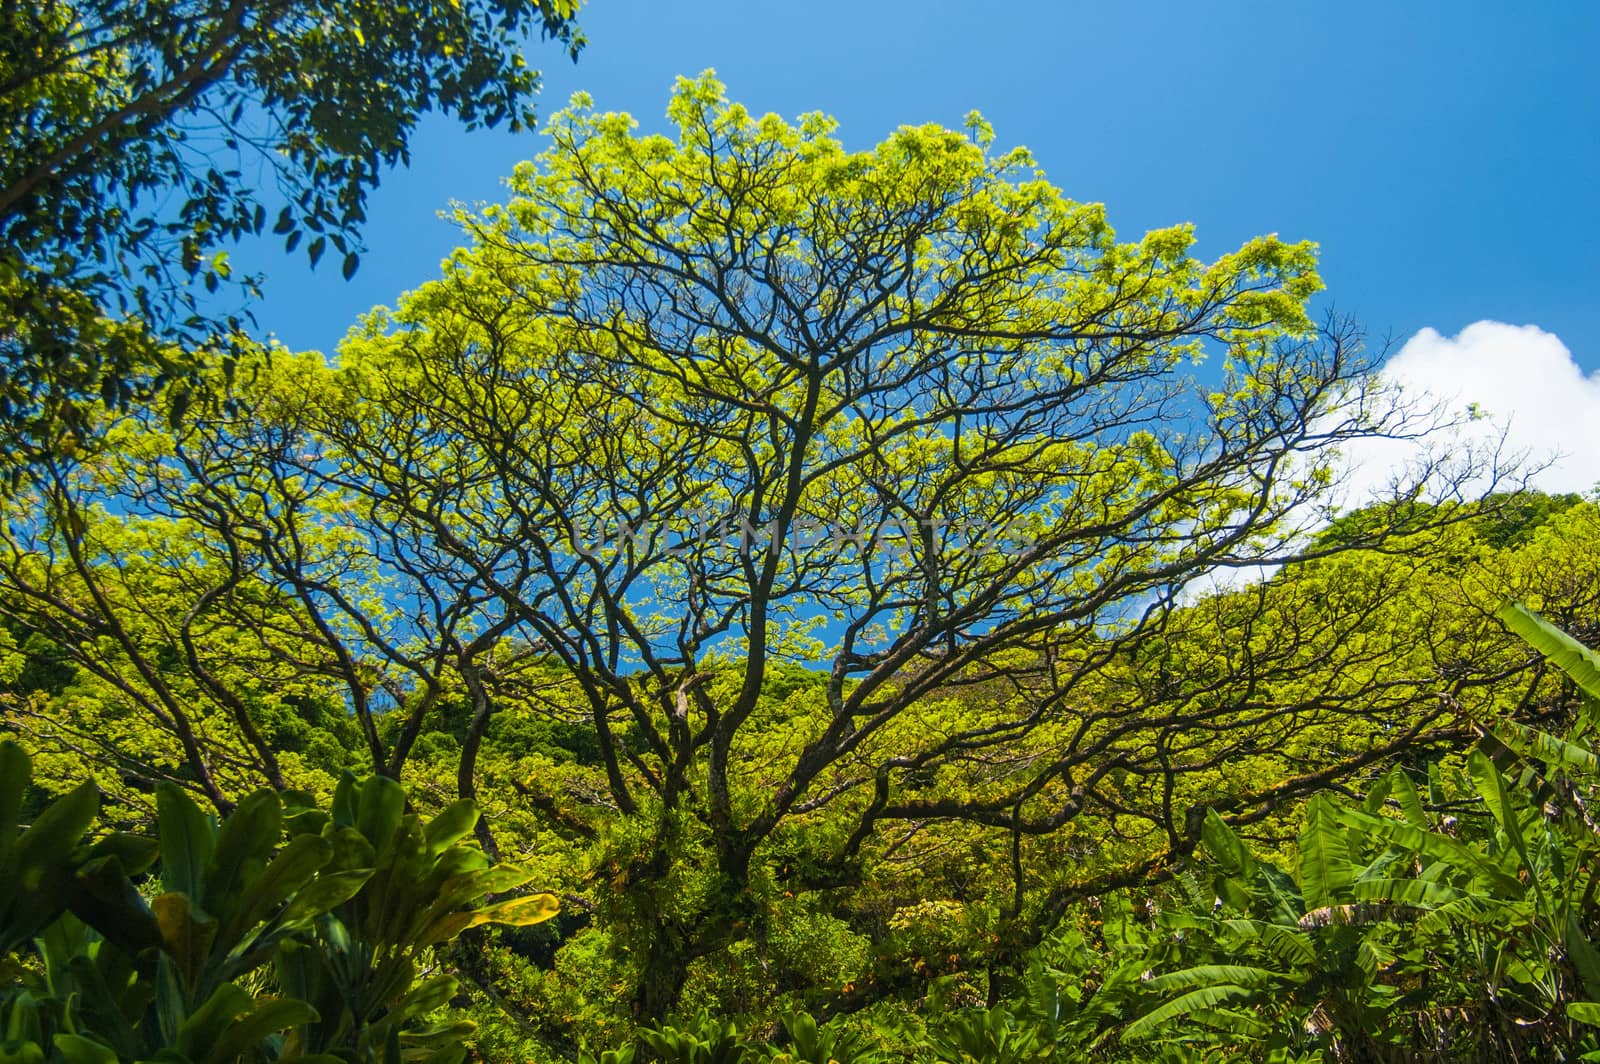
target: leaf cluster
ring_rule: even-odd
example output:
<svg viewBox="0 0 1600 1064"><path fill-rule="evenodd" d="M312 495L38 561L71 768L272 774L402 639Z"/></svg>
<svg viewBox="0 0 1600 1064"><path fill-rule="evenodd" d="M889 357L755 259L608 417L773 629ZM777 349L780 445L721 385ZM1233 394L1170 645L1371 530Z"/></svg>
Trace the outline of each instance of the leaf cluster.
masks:
<svg viewBox="0 0 1600 1064"><path fill-rule="evenodd" d="M100 800L89 782L55 800L19 831L18 812L31 775L29 759L9 741L0 753L0 942L9 974L0 995L0 1051L6 1059L55 1064L114 1064L117 1060L194 1064L279 1061L312 1064L461 1060L470 1026L432 1018L457 990L453 977L420 971L434 947L481 923L527 926L555 915L554 897L530 893L485 905L485 897L525 884L530 874L511 866L492 866L483 852L461 842L478 817L470 803L457 803L426 824L404 810L404 793L391 780L345 778L329 812L303 803L305 797L258 790L218 823L175 786L160 788L156 839L113 833L85 843Z"/></svg>

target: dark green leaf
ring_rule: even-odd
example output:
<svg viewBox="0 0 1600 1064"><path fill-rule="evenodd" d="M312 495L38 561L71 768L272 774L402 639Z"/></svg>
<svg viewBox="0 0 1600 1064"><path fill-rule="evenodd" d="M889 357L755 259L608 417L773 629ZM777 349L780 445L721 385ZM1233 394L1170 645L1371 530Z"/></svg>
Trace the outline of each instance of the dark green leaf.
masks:
<svg viewBox="0 0 1600 1064"><path fill-rule="evenodd" d="M158 838L161 850L161 880L164 891L186 894L199 905L205 902L205 876L214 848L213 826L211 820L188 795L172 784L164 782L157 787Z"/></svg>

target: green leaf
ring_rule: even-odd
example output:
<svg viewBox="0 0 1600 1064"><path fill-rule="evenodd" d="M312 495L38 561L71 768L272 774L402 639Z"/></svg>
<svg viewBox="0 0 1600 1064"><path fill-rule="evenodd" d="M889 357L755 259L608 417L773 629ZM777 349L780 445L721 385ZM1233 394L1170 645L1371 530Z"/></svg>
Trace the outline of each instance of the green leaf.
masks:
<svg viewBox="0 0 1600 1064"><path fill-rule="evenodd" d="M1532 919L1531 906L1518 901L1504 901L1479 894L1468 894L1459 899L1445 903L1430 911L1417 922L1417 929L1426 934L1445 932L1460 936L1463 927L1480 928L1493 928L1496 932L1504 934L1526 926Z"/></svg>
<svg viewBox="0 0 1600 1064"><path fill-rule="evenodd" d="M1505 603L1499 612L1500 619L1515 633L1569 676L1577 686L1592 698L1600 699L1600 656L1569 635L1515 601Z"/></svg>
<svg viewBox="0 0 1600 1064"><path fill-rule="evenodd" d="M4 870L9 862L17 842L21 804L31 781L31 759L14 741L0 741L0 870Z"/></svg>
<svg viewBox="0 0 1600 1064"><path fill-rule="evenodd" d="M178 967L169 954L164 951L157 951L156 959L154 1009L161 1037L167 1045L176 1044L180 1030L189 1014L189 1002Z"/></svg>
<svg viewBox="0 0 1600 1064"><path fill-rule="evenodd" d="M1392 771L1379 777L1363 800L1363 809L1370 814L1376 815L1382 811L1384 804L1393 790L1394 782L1394 775Z"/></svg>
<svg viewBox="0 0 1600 1064"><path fill-rule="evenodd" d="M1353 895L1358 901L1387 903L1414 908L1433 909L1459 900L1467 896L1461 890L1447 885L1420 879L1380 879L1360 879L1353 884Z"/></svg>
<svg viewBox="0 0 1600 1064"><path fill-rule="evenodd" d="M1215 985L1196 989L1158 1007L1127 1026L1123 1032L1123 1038L1131 1040L1140 1040L1160 1033L1159 1029L1169 1021L1203 1009L1213 1009L1230 1002L1252 997L1255 991L1236 985Z"/></svg>
<svg viewBox="0 0 1600 1064"><path fill-rule="evenodd" d="M1259 941L1264 949L1274 958L1287 965L1308 965L1315 957L1316 949L1309 937L1296 927L1286 927L1280 924L1258 920L1236 919L1222 919L1214 922L1224 931L1243 941Z"/></svg>
<svg viewBox="0 0 1600 1064"><path fill-rule="evenodd" d="M1301 981L1292 975L1251 966L1220 964L1198 966L1153 977L1143 983L1146 989L1159 993L1175 990L1188 990L1201 987L1229 985L1257 989L1269 986L1284 980L1295 982Z"/></svg>
<svg viewBox="0 0 1600 1064"><path fill-rule="evenodd" d="M399 830L404 816L405 798L404 791L397 782L386 777L374 776L364 781L359 790L355 826L373 845L381 850L391 841Z"/></svg>
<svg viewBox="0 0 1600 1064"><path fill-rule="evenodd" d="M250 994L236 984L225 983L217 989L183 1021L179 1029L175 1047L177 1051L192 1060L205 1060L235 1019L250 1010L254 1003Z"/></svg>
<svg viewBox="0 0 1600 1064"><path fill-rule="evenodd" d="M44 809L18 840L14 852L14 866L18 881L15 888L25 891L40 889L47 875L59 870L95 819L99 809L100 798L98 790L92 782L85 782L54 801Z"/></svg>
<svg viewBox="0 0 1600 1064"><path fill-rule="evenodd" d="M300 835L291 839L271 861L263 872L245 887L232 916L224 922L219 938L229 948L253 926L270 915L275 908L303 889L332 858L333 847L326 839L315 835ZM315 915L320 909L307 915Z"/></svg>
<svg viewBox="0 0 1600 1064"><path fill-rule="evenodd" d="M1507 840L1520 858L1524 869L1529 871L1529 883L1536 892L1540 892L1539 871L1534 869L1527 850L1515 803L1499 770L1481 750L1475 748L1468 756L1468 767L1481 796Z"/></svg>
<svg viewBox="0 0 1600 1064"><path fill-rule="evenodd" d="M159 844L156 839L120 832L114 832L95 841L90 847L86 855L86 861L93 861L102 858L113 858L128 875L137 875L149 869L159 857Z"/></svg>
<svg viewBox="0 0 1600 1064"><path fill-rule="evenodd" d="M75 1034L61 1033L55 1035L52 1041L55 1048L67 1064L118 1064L118 1056L114 1050L100 1043Z"/></svg>
<svg viewBox="0 0 1600 1064"><path fill-rule="evenodd" d="M1313 797L1306 807L1303 826L1299 837L1300 887L1305 909L1318 909L1344 901L1355 875L1345 834L1332 813L1332 804L1326 795L1318 794Z"/></svg>
<svg viewBox="0 0 1600 1064"><path fill-rule="evenodd" d="M30 1041L26 1042L8 1040L0 1043L0 1064L45 1064L46 1058L44 1051L35 1043Z"/></svg>
<svg viewBox="0 0 1600 1064"><path fill-rule="evenodd" d="M477 805L469 799L460 799L446 807L426 825L424 832L430 854L437 854L472 832L480 816Z"/></svg>
<svg viewBox="0 0 1600 1064"><path fill-rule="evenodd" d="M1513 752L1527 759L1575 773L1590 775L1600 774L1600 755L1587 748L1510 720L1499 723L1492 731L1492 736Z"/></svg>
<svg viewBox="0 0 1600 1064"><path fill-rule="evenodd" d="M135 885L131 882L117 857L106 857L89 861L78 870L65 889L66 903L77 918L95 929L110 942L132 955L161 945L161 931L154 915Z"/></svg>
<svg viewBox="0 0 1600 1064"><path fill-rule="evenodd" d="M172 784L164 782L157 787L157 811L158 835L161 851L161 880L164 891L186 894L198 904L205 902L205 874L212 855L215 839L211 820L188 795Z"/></svg>
<svg viewBox="0 0 1600 1064"><path fill-rule="evenodd" d="M360 790L360 783L350 771L342 771L339 775L339 782L333 786L333 827L355 827L355 817Z"/></svg>
<svg viewBox="0 0 1600 1064"><path fill-rule="evenodd" d="M247 795L224 820L215 836L215 850L207 866L206 899L224 918L236 903L238 895L253 865L258 873L279 839L282 825L281 802L273 791L262 789Z"/></svg>
<svg viewBox="0 0 1600 1064"><path fill-rule="evenodd" d="M1430 824L1419 794L1415 785L1402 766L1396 765L1389 774L1392 781L1391 793L1396 801L1406 822L1419 829L1428 830ZM1368 810L1375 815L1378 811Z"/></svg>
<svg viewBox="0 0 1600 1064"><path fill-rule="evenodd" d="M305 1002L290 998L280 998L258 1003L253 1010L233 1021L221 1038L216 1041L206 1059L209 1064L231 1064L236 1061L257 1058L256 1047L269 1036L286 1029L318 1021L320 1017L317 1011Z"/></svg>
<svg viewBox="0 0 1600 1064"><path fill-rule="evenodd" d="M1583 932L1576 918L1569 915L1564 929L1563 946L1568 957L1577 971L1587 994L1600 1000L1600 953Z"/></svg>
<svg viewBox="0 0 1600 1064"><path fill-rule="evenodd" d="M1202 824L1202 839L1207 849L1230 875L1249 876L1255 870L1255 859L1248 849L1233 831L1213 809L1208 809Z"/></svg>
<svg viewBox="0 0 1600 1064"><path fill-rule="evenodd" d="M1459 872L1472 875L1511 897L1520 897L1524 889L1519 882L1479 852L1450 837L1426 831L1389 818L1372 816L1358 810L1334 806L1334 816L1340 821L1358 829L1367 830L1413 853L1443 863Z"/></svg>
<svg viewBox="0 0 1600 1064"><path fill-rule="evenodd" d="M1584 1001L1576 1001L1566 1003L1565 1010L1568 1017L1578 1022L1592 1026L1600 1026L1600 1002Z"/></svg>
<svg viewBox="0 0 1600 1064"><path fill-rule="evenodd" d="M466 1058L466 1047L458 1043L442 1047L431 1052L417 1060L415 1064L461 1064Z"/></svg>
<svg viewBox="0 0 1600 1064"><path fill-rule="evenodd" d="M15 842L8 862L0 865L0 954L7 953L36 935L60 915L69 902L74 865L83 858L77 844L98 812L99 796L94 784L87 782L49 804Z"/></svg>
<svg viewBox="0 0 1600 1064"><path fill-rule="evenodd" d="M450 914L435 922L418 937L418 944L430 945L448 941L467 929L489 923L521 927L530 926L552 918L559 913L559 900L552 894L545 893L514 899L472 912Z"/></svg>
<svg viewBox="0 0 1600 1064"><path fill-rule="evenodd" d="M446 1007L461 986L453 976L439 975L425 980L412 988L394 1004L394 1009L405 1014L421 1016Z"/></svg>
<svg viewBox="0 0 1600 1064"><path fill-rule="evenodd" d="M284 920L289 923L299 923L332 910L355 896L373 876L373 869L358 869L318 875L314 881L296 895L284 914Z"/></svg>
<svg viewBox="0 0 1600 1064"><path fill-rule="evenodd" d="M194 905L189 895L169 891L157 897L152 905L161 934L163 946L176 965L186 988L192 990L196 985L209 957L212 944L217 937L218 925L215 919Z"/></svg>

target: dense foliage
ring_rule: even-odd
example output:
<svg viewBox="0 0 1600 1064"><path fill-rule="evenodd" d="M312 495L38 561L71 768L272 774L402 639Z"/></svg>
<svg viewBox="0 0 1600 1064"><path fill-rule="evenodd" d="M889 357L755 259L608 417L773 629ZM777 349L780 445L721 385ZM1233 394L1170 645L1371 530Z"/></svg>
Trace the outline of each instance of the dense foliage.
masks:
<svg viewBox="0 0 1600 1064"><path fill-rule="evenodd" d="M308 796L257 790L218 824L179 789L165 785L159 793L156 841L116 832L84 844L100 798L91 782L46 805L19 835L15 819L32 775L28 757L10 742L0 745L0 887L6 899L0 934L9 983L0 995L5 1060L83 1064L156 1059L172 1064L244 1062L462 1061L469 1022L435 1020L457 982L430 969L429 952L469 928L491 922L530 925L554 915L557 901L549 894L531 894L484 906L485 895L519 887L531 873L491 862L481 852L460 842L479 816L470 803L456 803L425 824L403 810L405 795L392 780L345 778L334 793L331 813L303 803ZM19 958L11 952L32 938L36 955Z"/></svg>
<svg viewBox="0 0 1600 1064"><path fill-rule="evenodd" d="M1332 511L1341 447L1437 427L1376 383L1352 325L1311 320L1315 249L1264 237L1203 263L1183 225L1119 243L1099 206L1069 201L974 115L966 131L905 127L870 151L846 151L826 117L750 116L706 77L680 83L669 110L675 136L647 136L581 97L551 121L549 150L511 177L511 202L459 218L470 240L437 280L365 319L333 360L258 347L130 405L84 405L92 447L47 446L18 469L0 503L0 701L9 735L0 873L16 877L1 1059L338 1060L839 1061L1574 1059L1593 1050L1600 984L1595 920L1593 655L1506 600L1518 599L1583 642L1600 638L1600 506L1521 490L1469 451L1441 448L1358 513ZM193 404L195 383L232 401ZM105 835L82 841L100 802Z"/></svg>
<svg viewBox="0 0 1600 1064"><path fill-rule="evenodd" d="M367 194L384 167L408 160L408 140L421 114L437 108L474 125L529 126L539 74L527 66L520 47L530 29L558 38L577 54L572 0L415 2L247 3L242 0L144 0L137 2L25 0L0 6L0 256L0 442L11 459L90 431L82 405L98 396L123 405L149 386L190 379L197 354L226 352L247 341L236 308L206 296L231 280L252 292L259 278L233 279L226 248L240 236L273 231L293 250L304 236L312 265L331 247L347 277L356 269Z"/></svg>

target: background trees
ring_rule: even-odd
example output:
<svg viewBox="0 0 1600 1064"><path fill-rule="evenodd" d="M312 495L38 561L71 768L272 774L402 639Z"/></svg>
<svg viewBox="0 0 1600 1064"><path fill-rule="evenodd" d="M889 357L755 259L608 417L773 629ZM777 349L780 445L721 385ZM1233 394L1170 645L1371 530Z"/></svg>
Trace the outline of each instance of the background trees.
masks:
<svg viewBox="0 0 1600 1064"><path fill-rule="evenodd" d="M538 76L522 58L521 43L531 29L559 39L575 56L580 44L573 2L250 4L237 0L90 3L9 3L0 16L0 127L8 131L0 171L0 340L7 367L0 389L8 452L55 443L62 429L81 436L87 426L78 409L87 398L126 404L140 387L180 379L198 352L243 343L240 320L205 295L232 278L224 245L269 227L293 249L303 238L313 266L331 247L348 277L357 267L366 193L383 167L407 160L407 140L420 114L438 107L473 125L530 124ZM248 295L258 280L233 278Z"/></svg>

